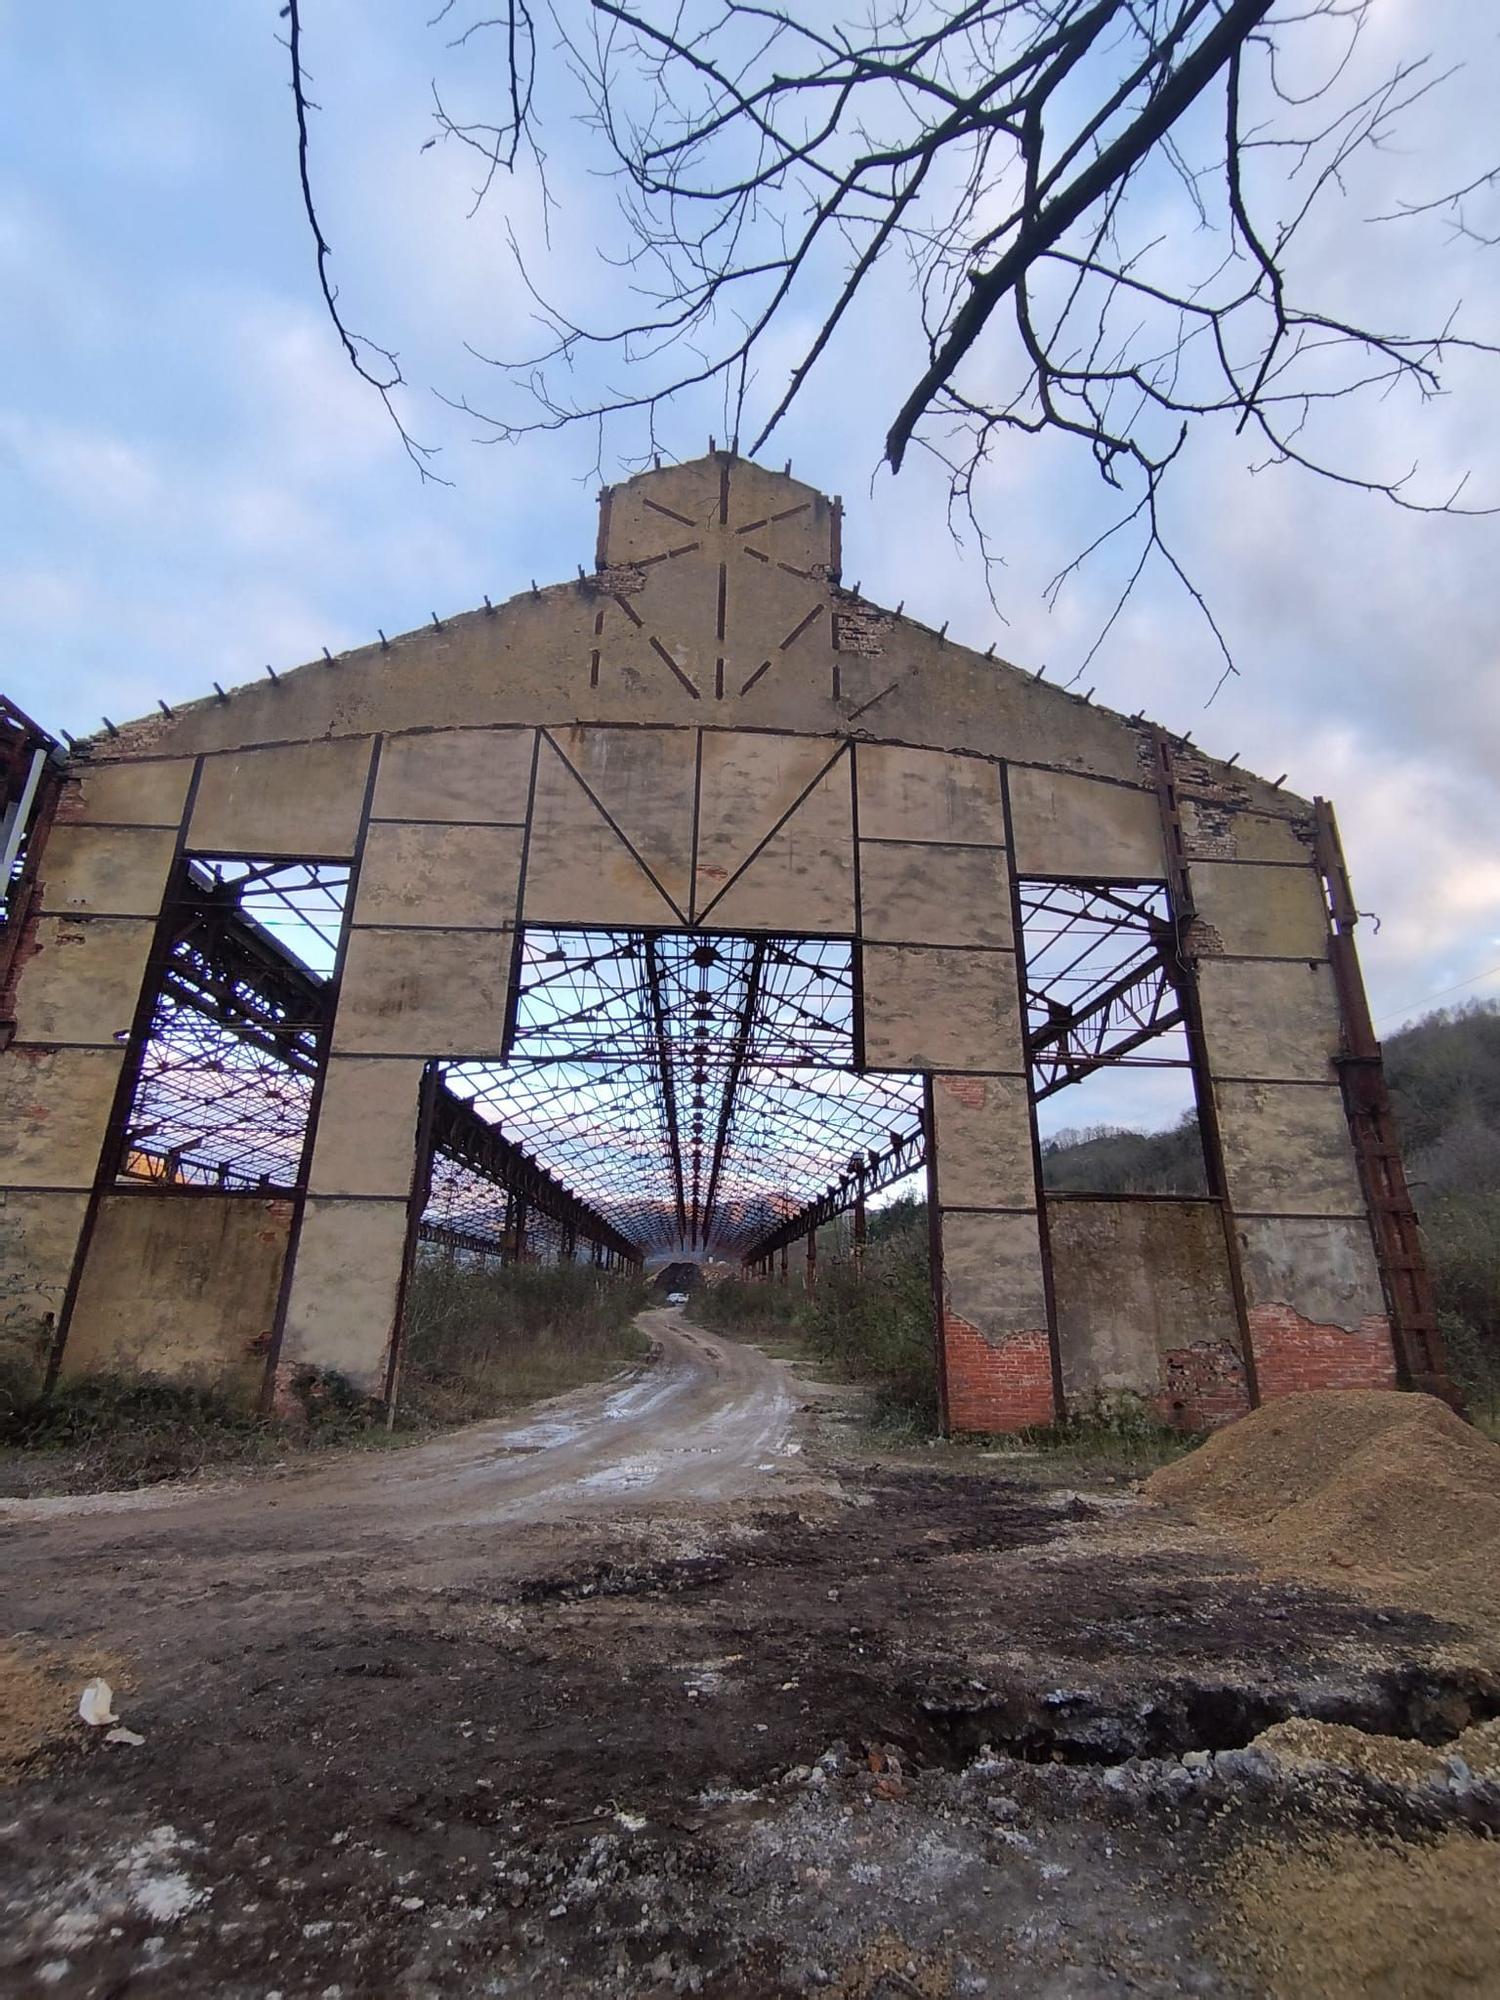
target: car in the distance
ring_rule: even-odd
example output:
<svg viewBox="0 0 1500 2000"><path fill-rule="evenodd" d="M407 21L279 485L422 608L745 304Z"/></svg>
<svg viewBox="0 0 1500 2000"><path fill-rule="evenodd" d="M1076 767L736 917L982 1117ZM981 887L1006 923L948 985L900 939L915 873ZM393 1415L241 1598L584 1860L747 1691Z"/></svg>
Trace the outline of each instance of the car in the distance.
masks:
<svg viewBox="0 0 1500 2000"><path fill-rule="evenodd" d="M682 1306L688 1304L688 1293L681 1291L675 1291L667 1295L665 1303L669 1306Z"/></svg>

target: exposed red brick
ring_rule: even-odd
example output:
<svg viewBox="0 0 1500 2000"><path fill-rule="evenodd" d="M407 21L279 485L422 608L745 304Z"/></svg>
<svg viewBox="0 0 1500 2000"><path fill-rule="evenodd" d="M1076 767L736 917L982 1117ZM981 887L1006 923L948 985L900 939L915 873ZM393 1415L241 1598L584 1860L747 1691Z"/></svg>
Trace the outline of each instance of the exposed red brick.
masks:
<svg viewBox="0 0 1500 2000"><path fill-rule="evenodd" d="M1305 1390L1348 1388L1395 1388L1396 1382L1394 1347L1388 1320L1384 1315L1367 1315L1354 1330L1312 1322L1281 1303L1252 1306L1248 1316L1262 1401Z"/></svg>
<svg viewBox="0 0 1500 2000"><path fill-rule="evenodd" d="M980 1077L938 1075L935 1080L936 1085L957 1102L970 1109L977 1110L983 1109L987 1101L988 1091L986 1079Z"/></svg>
<svg viewBox="0 0 1500 2000"><path fill-rule="evenodd" d="M1021 1331L991 1343L969 1322L952 1312L944 1312L944 1353L949 1427L958 1432L1003 1432L1052 1423L1055 1419L1050 1344L1046 1331Z"/></svg>
<svg viewBox="0 0 1500 2000"><path fill-rule="evenodd" d="M1242 1357L1225 1342L1202 1341L1162 1354L1162 1387L1152 1402L1163 1422L1192 1431L1213 1430L1249 1412L1248 1391Z"/></svg>

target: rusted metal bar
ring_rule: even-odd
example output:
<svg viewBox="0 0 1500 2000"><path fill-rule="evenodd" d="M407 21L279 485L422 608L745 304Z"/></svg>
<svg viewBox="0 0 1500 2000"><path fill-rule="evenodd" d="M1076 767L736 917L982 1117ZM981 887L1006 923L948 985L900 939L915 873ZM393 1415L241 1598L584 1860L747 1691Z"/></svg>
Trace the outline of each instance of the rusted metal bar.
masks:
<svg viewBox="0 0 1500 2000"><path fill-rule="evenodd" d="M722 1099L707 1193L697 1241L706 1247L711 1240L724 1161L732 1129L737 1088L743 1071L749 1046L764 967L765 941L757 940L753 952L741 1010L735 1029L730 1065Z"/></svg>
<svg viewBox="0 0 1500 2000"><path fill-rule="evenodd" d="M678 1113L676 1102L670 1046L662 997L660 967L655 936L647 933L644 942L645 962L657 1053L663 1109L669 1141L674 1183L679 1239L684 1245L690 1239ZM695 1187L691 1240L696 1244L698 1237L698 1213Z"/></svg>
<svg viewBox="0 0 1500 2000"><path fill-rule="evenodd" d="M1328 904L1331 964L1341 1017L1342 1043L1336 1063L1392 1327L1398 1379L1403 1386L1434 1394L1461 1411L1462 1398L1450 1375L1417 1215L1410 1196L1379 1043L1372 1020L1354 938L1358 915L1332 805L1321 797L1314 800L1315 853Z"/></svg>
<svg viewBox="0 0 1500 2000"><path fill-rule="evenodd" d="M786 1242L797 1240L852 1209L857 1197L856 1178L850 1170L828 1188L823 1195L784 1220L745 1250L741 1261L747 1266L763 1255L773 1254ZM911 1133L896 1136L885 1150L866 1159L864 1191L867 1197L922 1167L929 1137L921 1126Z"/></svg>
<svg viewBox="0 0 1500 2000"><path fill-rule="evenodd" d="M532 1209L562 1225L565 1246L581 1232L617 1250L626 1261L637 1261L637 1247L595 1210L581 1200L495 1126L480 1118L469 1104L440 1083L435 1101L433 1137L435 1151L457 1160L483 1178L507 1190L512 1198L511 1228L516 1238L516 1259L524 1259L528 1211Z"/></svg>
<svg viewBox="0 0 1500 2000"><path fill-rule="evenodd" d="M33 930L40 865L62 788L63 770L60 745L7 697L0 696L0 910L0 1050L8 1046L14 1035L16 982L24 956L23 941Z"/></svg>

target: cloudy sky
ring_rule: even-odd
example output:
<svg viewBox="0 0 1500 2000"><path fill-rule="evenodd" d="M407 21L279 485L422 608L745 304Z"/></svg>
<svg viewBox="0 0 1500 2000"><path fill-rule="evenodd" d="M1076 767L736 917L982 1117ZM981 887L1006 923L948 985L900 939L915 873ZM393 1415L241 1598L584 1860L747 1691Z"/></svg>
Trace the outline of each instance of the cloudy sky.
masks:
<svg viewBox="0 0 1500 2000"><path fill-rule="evenodd" d="M319 195L348 319L402 353L412 430L441 447L446 486L419 483L377 401L349 372L319 303L297 183L292 108L274 0L72 0L53 8L0 0L0 579L0 685L48 727L84 734L115 718L370 639L570 571L592 551L596 445L582 434L485 445L430 390L496 402L496 382L463 345L519 355L532 339L505 232L539 242L533 190L501 187L471 221L472 162L453 146L430 147L434 76L461 112L494 100L496 49L449 50L434 0L303 0ZM1177 488L1174 523L1242 670L1204 710L1217 670L1210 636L1164 579L1149 580L1088 672L1101 701L1191 730L1199 743L1337 804L1367 925L1363 958L1385 1029L1430 1004L1500 993L1500 520L1424 519L1280 470L1247 475L1245 448L1224 436L1195 447ZM1015 443L991 467L982 499L1004 564L996 614L974 553L949 539L936 469L918 460L896 480L878 470L880 437L911 376L885 327L847 343L766 454L846 499L846 576L968 642L1068 678L1110 606L1118 575L1101 566L1048 612L1042 587L1101 519L1093 471L1063 449ZM1436 318L1456 299L1475 333L1500 332L1500 251L1404 229L1356 227L1400 195L1425 196L1481 168L1500 83L1500 40L1469 0L1374 0L1373 55L1437 53L1467 66L1428 102L1311 242L1311 258L1335 305L1367 300L1388 323ZM1471 501L1500 502L1500 371L1458 363L1443 401L1373 403L1341 419L1350 463L1398 471L1416 461L1427 492L1472 466ZM555 282L575 300L605 306L619 278L591 248L609 235L611 195L562 103L546 103ZM689 457L721 426L712 398L667 417L668 447Z"/></svg>

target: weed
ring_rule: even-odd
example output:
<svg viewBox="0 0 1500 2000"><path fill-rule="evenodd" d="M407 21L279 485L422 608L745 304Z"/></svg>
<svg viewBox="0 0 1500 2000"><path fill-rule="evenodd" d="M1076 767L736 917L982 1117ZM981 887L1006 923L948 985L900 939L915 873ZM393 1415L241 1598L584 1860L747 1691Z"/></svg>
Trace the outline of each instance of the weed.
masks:
<svg viewBox="0 0 1500 2000"><path fill-rule="evenodd" d="M633 1322L648 1300L640 1283L583 1265L499 1265L425 1248L419 1255L408 1289L405 1339L397 1422L405 1426L470 1421L610 1375L645 1356L650 1344Z"/></svg>
<svg viewBox="0 0 1500 2000"><path fill-rule="evenodd" d="M876 1421L889 1429L931 1436L938 1423L926 1214L917 1204L905 1204L873 1237L859 1261L848 1255L824 1258L814 1293L795 1286L730 1279L709 1287L694 1300L694 1311L704 1325L784 1351L796 1346L842 1379L870 1383L876 1390Z"/></svg>
<svg viewBox="0 0 1500 2000"><path fill-rule="evenodd" d="M31 1487L39 1478L50 1490L91 1491L140 1486L193 1475L214 1464L251 1464L272 1459L284 1445L284 1428L207 1388L169 1383L147 1375L85 1376L63 1383L49 1395L21 1394L8 1401L0 1415L0 1444L27 1455L40 1454L42 1462L22 1468L21 1485Z"/></svg>

